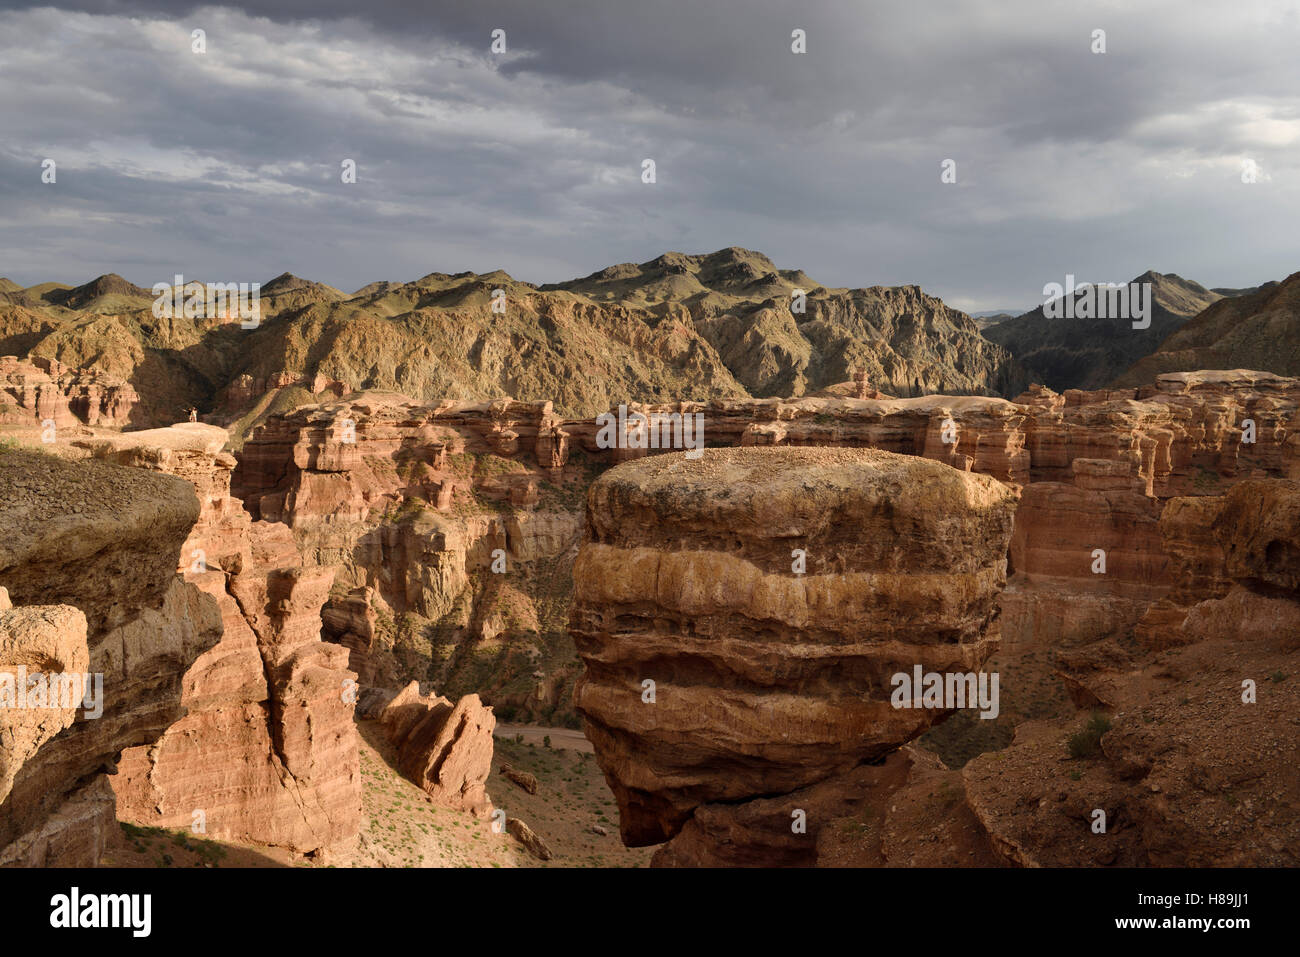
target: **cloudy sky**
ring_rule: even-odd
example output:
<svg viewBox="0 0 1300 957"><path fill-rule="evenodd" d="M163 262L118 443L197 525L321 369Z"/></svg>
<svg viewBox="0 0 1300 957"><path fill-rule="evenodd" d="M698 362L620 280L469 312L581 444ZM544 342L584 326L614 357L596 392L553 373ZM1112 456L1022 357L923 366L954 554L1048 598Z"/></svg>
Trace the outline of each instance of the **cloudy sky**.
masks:
<svg viewBox="0 0 1300 957"><path fill-rule="evenodd" d="M918 284L962 309L1031 308L1049 281L1124 281L1151 267L1215 286L1256 285L1300 268L1300 0L1098 2L907 0L465 0L455 3L322 0L211 5L95 0L48 6L0 0L0 273L26 285L51 279L78 283L112 270L145 287L179 273L215 281L264 281L285 270L351 290L372 281L499 267L528 282L562 281L619 262L744 245L832 286ZM793 29L806 30L807 53L791 53ZM340 182L343 160L356 160L357 183ZM955 160L957 183L940 182L943 160ZM655 159L657 183L642 183L643 159ZM505 30L507 52L491 52L495 29ZM44 160L56 161L56 183L42 183ZM192 52L193 30L205 31L206 53ZM1105 30L1106 54L1091 52L1096 29Z"/></svg>

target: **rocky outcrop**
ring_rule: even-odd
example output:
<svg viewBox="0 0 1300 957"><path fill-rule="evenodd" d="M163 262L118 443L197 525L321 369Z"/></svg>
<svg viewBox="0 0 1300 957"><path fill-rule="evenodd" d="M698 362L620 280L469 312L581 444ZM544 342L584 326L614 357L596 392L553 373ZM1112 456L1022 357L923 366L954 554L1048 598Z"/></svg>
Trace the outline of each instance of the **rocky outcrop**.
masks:
<svg viewBox="0 0 1300 957"><path fill-rule="evenodd" d="M1233 488L1224 497L1223 509L1214 521L1214 531L1223 552L1226 575L1234 582L1267 594L1279 594L1290 598L1300 591L1300 482L1247 482Z"/></svg>
<svg viewBox="0 0 1300 957"><path fill-rule="evenodd" d="M441 805L482 817L491 813L492 807L486 792L486 783L491 771L495 718L490 708L484 707L477 695L467 695L454 704L444 697L420 695L418 682L412 682L387 704L380 716L386 735L397 746L399 770L426 791Z"/></svg>
<svg viewBox="0 0 1300 957"><path fill-rule="evenodd" d="M788 482L776 467L703 487L695 471L739 453L711 447L700 462L659 456L621 465L596 482L589 497L591 535L575 569L574 634L587 671L576 697L620 807L625 841L648 843L669 838L654 859L661 865L925 863L926 856L885 840L903 825L891 796L916 793L918 781L937 782L952 812L943 818L921 814L908 825L976 862L1023 865L1290 864L1294 859L1300 802L1288 775L1297 757L1287 725L1300 628L1297 485L1266 476L1294 474L1297 382L1265 374L1236 372L1168 375L1142 394L1055 394L1038 388L1015 403L1020 500L1009 548L1012 582L1000 598L1003 632L1012 631L1014 695L1024 699L1026 682L1059 681L1083 713L1051 718L1019 713L1012 744L977 758L959 772L908 764L904 771L871 777L860 763L791 783L773 759L801 722L732 687L733 671L743 661L745 680L764 680L770 670L740 655L747 635L735 608L777 591L762 576L732 577L727 552L749 547L743 508L754 496L774 496L769 525L782 547L798 515L781 495ZM794 811L821 822L815 842L803 841L790 824ZM1051 648L1056 673L1019 669L1036 649ZM777 673L798 677L809 662L786 650ZM871 525L834 502L824 512L859 530ZM796 414L776 437L783 443L813 430ZM664 695L695 723L675 727ZM861 620L911 621L916 615L891 611ZM808 482L788 502L814 500L815 482ZM653 701L642 700L642 681L657 676ZM836 735L839 743L863 741L856 728ZM782 730L780 743L762 741L765 726ZM808 615L800 634L817 634L822 625ZM717 742L698 743L704 728L720 729ZM1107 831L1092 830L1098 808L1107 815ZM836 754L804 742L803 755ZM688 562L695 548L709 555L698 567ZM801 688L839 687L805 677ZM961 436L972 415L953 414ZM1093 710L1108 715L1087 728Z"/></svg>
<svg viewBox="0 0 1300 957"><path fill-rule="evenodd" d="M987 397L932 395L908 399L860 399L848 397L628 404L627 414L702 416L706 446L822 446L867 447L928 458L1020 486L1047 480L1075 484L1075 459L1131 463L1129 472L1147 494L1160 498L1214 491L1200 486L1218 479L1280 474L1300 460L1300 446L1288 440L1288 425L1300 409L1300 380L1245 370L1169 374L1140 389L1054 392L1039 385L1011 401ZM258 517L302 526L348 520L414 496L434 504L443 490L448 459L465 454L495 454L525 466L482 489L503 502L547 472L558 478L574 452L603 465L671 450L633 447L625 429L618 448L603 446L598 418L561 419L547 402L421 403L390 394L366 394L273 417L245 445L235 477L235 492ZM453 481L448 507L469 489ZM1096 465L1094 485L1107 478Z"/></svg>
<svg viewBox="0 0 1300 957"><path fill-rule="evenodd" d="M56 428L81 424L102 427L120 427L126 425L139 398L132 386L125 381L104 373L68 368L58 361L39 356L23 359L12 356L0 357L0 424L45 428L51 421Z"/></svg>
<svg viewBox="0 0 1300 957"><path fill-rule="evenodd" d="M1164 550L1172 556L1174 585L1167 597L1149 607L1139 624L1138 634L1148 646L1166 647L1207 638L1252 634L1258 631L1300 634L1300 622L1293 596L1300 587L1300 489L1296 482L1250 480L1234 486L1225 495L1200 498L1175 498L1168 503L1160 520Z"/></svg>
<svg viewBox="0 0 1300 957"><path fill-rule="evenodd" d="M256 516L298 527L363 520L371 511L399 504L403 497L417 496L444 511L470 491L469 483L455 480L452 459L467 454L517 458L539 470L557 470L566 463L569 444L564 421L553 414L551 402L520 402L506 399L480 403L420 403L399 395L370 393L273 417L245 442L234 478L234 492ZM508 502L517 484L524 489L537 479L523 471L498 475L492 483L482 483L497 501Z"/></svg>
<svg viewBox="0 0 1300 957"><path fill-rule="evenodd" d="M506 831L517 840L532 856L542 861L552 860L553 853L543 839L525 822L521 819L515 818L508 818L506 822Z"/></svg>
<svg viewBox="0 0 1300 957"><path fill-rule="evenodd" d="M894 674L976 672L997 644L996 598L1003 581L1015 499L1011 490L988 477L966 474L922 460L868 449L721 449L695 462L678 453L625 463L596 480L588 497L588 536L576 565L571 629L586 670L574 697L620 810L622 839L631 846L668 841L695 819L692 842L717 831L716 814L737 814L748 802L790 795L852 773L917 736L952 709L897 708L891 700ZM808 819L808 847L822 822Z"/></svg>
<svg viewBox="0 0 1300 957"><path fill-rule="evenodd" d="M946 768L937 756L915 745L906 745L877 762L861 765L845 776L829 779L787 795L752 800L740 805L710 805L699 808L675 838L657 851L652 863L661 867L760 867L789 866L854 867L990 867L1003 866L973 814L963 805L960 773ZM802 812L810 826L808 834L795 829L792 808Z"/></svg>
<svg viewBox="0 0 1300 957"><path fill-rule="evenodd" d="M94 777L86 784L74 790L40 826L25 833L0 852L0 866L89 868L99 866L119 825L117 817L115 796L107 776L101 774Z"/></svg>
<svg viewBox="0 0 1300 957"><path fill-rule="evenodd" d="M320 640L321 612L333 580L332 568L305 566L287 527L251 520L228 490L234 457L221 452L226 430L198 423L79 442L92 456L180 477L191 483L201 504L197 522L180 551L179 572L216 602L222 621L222 639L185 672L183 702L189 712L151 745L126 751L112 780L123 819L140 825L190 828L201 820L206 835L243 843L280 846L302 854L316 854L345 845L356 837L360 824L360 782L358 745L352 712L358 688L344 649Z"/></svg>
<svg viewBox="0 0 1300 957"><path fill-rule="evenodd" d="M289 523L306 561L339 567L335 589L325 608L325 636L349 648L351 666L367 685L394 686L428 675L457 694L478 689L495 705L538 720L560 723L575 673L559 661L563 609L580 526L580 500L593 475L610 464L664 452L606 440L596 419L562 419L548 402L419 403L400 396L370 393L273 416L252 435L240 454L234 488L258 518ZM1005 645L1029 648L1049 634L1069 646L1133 628L1172 587L1158 523L1164 503L1178 496L1213 496L1246 477L1300 474L1300 438L1290 426L1300 409L1300 381L1241 370L1168 375L1141 389L1057 393L1038 386L1013 401L975 396L858 399L867 388L859 378L818 398L631 404L627 414L702 417L707 447L868 447L925 458L994 478L1021 490L1010 580L1000 599ZM491 687L469 680L475 672L491 671ZM507 573L494 573L494 554L505 554Z"/></svg>
<svg viewBox="0 0 1300 957"><path fill-rule="evenodd" d="M568 439L548 403L419 404L402 397L370 394L272 418L243 446L233 484L255 517L287 524L307 562L336 566L335 586L324 609L324 637L349 649L350 664L364 686L398 687L412 680L435 680L441 688L481 691L491 703L536 720L562 722L577 669L572 654L533 683L527 678L568 642L564 629L571 566L582 524L576 508L589 476L583 463L567 465ZM470 675L490 670L492 683L467 685Z"/></svg>
<svg viewBox="0 0 1300 957"><path fill-rule="evenodd" d="M534 795L538 792L539 783L535 775L514 768L507 764L503 764L500 768L500 773L513 783L528 793Z"/></svg>
<svg viewBox="0 0 1300 957"><path fill-rule="evenodd" d="M0 801L7 797L20 770L48 741L72 725L85 696L89 662L86 617L79 609L69 605L12 607L7 592L0 587L0 740L5 745L0 754Z"/></svg>
<svg viewBox="0 0 1300 957"><path fill-rule="evenodd" d="M1251 476L1284 476L1300 461L1288 433L1300 400L1300 382L1263 373L1237 371L1166 375L1145 389L1102 392L1032 390L1017 401L1027 412L1028 477L1017 516L1010 583L1002 598L1004 635L1009 646L1031 646L1044 634L1066 646L1132 630L1173 587L1168 562L1179 558L1166 552L1159 524L1165 502L1180 496L1213 496Z"/></svg>
<svg viewBox="0 0 1300 957"><path fill-rule="evenodd" d="M96 863L113 818L102 777L128 748L151 745L182 716L182 675L221 635L220 615L216 602L176 574L179 551L200 513L192 488L180 479L99 462L72 463L43 454L11 450L0 453L0 579L15 607L4 615L11 628L6 666L25 663L31 668L74 667L82 661L80 645L84 635L87 673L102 677L102 714L78 707L70 725L66 714L51 712L37 736L5 740L7 791L0 804L0 862L51 865Z"/></svg>

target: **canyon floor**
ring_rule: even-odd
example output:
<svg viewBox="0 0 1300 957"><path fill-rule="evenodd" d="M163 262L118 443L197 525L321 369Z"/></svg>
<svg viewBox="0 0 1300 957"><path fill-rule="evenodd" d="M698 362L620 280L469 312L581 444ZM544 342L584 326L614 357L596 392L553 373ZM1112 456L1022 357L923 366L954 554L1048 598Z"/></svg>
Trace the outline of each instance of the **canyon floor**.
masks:
<svg viewBox="0 0 1300 957"><path fill-rule="evenodd" d="M526 725L503 726L496 737L490 791L495 806L524 821L544 840L554 855L548 862L535 859L508 834L494 833L491 821L434 805L427 794L397 771L395 749L376 720L359 721L363 811L361 833L356 846L312 861L273 847L253 848L205 838L185 830L135 826L123 821L109 843L102 865L127 868L188 867L638 867L647 865L654 848L625 848L618 837L618 810L593 757L591 745L581 734L568 729ZM533 775L538 780L538 794L531 795L499 774L502 764ZM592 829L600 825L608 832L602 836Z"/></svg>

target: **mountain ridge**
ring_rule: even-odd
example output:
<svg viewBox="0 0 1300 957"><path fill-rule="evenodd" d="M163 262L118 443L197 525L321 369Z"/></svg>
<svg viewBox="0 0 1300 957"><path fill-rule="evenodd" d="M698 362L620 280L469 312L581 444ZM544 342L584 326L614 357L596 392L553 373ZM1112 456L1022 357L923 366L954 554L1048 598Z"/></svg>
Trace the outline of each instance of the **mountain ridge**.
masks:
<svg viewBox="0 0 1300 957"><path fill-rule="evenodd" d="M1121 387L1150 380L1159 374L1209 368L1255 368L1281 375L1294 375L1300 371L1300 271L1278 282L1266 283L1243 295L1221 298L1165 338L1153 352L1139 359L1113 380L1114 386Z"/></svg>
<svg viewBox="0 0 1300 957"><path fill-rule="evenodd" d="M1129 282L1150 284L1150 326L1136 329L1129 317L1074 318L1074 310L1061 309L1067 296L1058 297L1020 316L985 328L984 337L1007 348L1038 381L1059 392L1068 388L1099 389L1139 359L1153 352L1169 334L1222 296L1173 273L1163 274L1148 269ZM1080 284L1072 292L1076 304L1090 284ZM1047 316L1048 305L1056 304L1057 317Z"/></svg>
<svg viewBox="0 0 1300 957"><path fill-rule="evenodd" d="M780 269L763 254L735 246L695 256L670 251L641 264L619 263L565 283L537 285L515 279L502 269L483 274L434 272L407 283L375 282L351 294L285 272L261 286L261 322L253 329L222 318L155 318L150 294L112 274L75 288L50 283L43 291L0 294L0 307L9 304L1 334L19 351L129 381L143 397L132 426L164 424L190 405L230 420L244 415L266 390L321 378L348 390L388 390L422 398L484 399L500 396L553 400L564 414L594 414L625 401L802 396L851 379L857 371L884 393L905 396L944 391L960 394L1016 395L1029 379L1007 351L983 338L972 318L914 286L828 289L798 269Z"/></svg>

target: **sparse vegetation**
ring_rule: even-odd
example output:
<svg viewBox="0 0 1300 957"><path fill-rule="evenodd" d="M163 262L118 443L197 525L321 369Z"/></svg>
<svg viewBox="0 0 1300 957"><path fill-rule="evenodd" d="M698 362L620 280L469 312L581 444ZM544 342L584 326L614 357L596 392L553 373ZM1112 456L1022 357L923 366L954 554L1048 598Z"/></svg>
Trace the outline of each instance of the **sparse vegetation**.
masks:
<svg viewBox="0 0 1300 957"><path fill-rule="evenodd" d="M1094 757L1100 753L1100 744L1102 736L1112 728L1111 718L1097 711L1091 717L1083 730L1071 736L1068 741L1067 748L1071 757L1078 759Z"/></svg>

